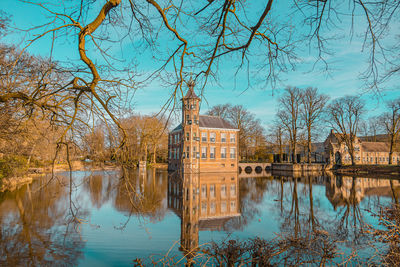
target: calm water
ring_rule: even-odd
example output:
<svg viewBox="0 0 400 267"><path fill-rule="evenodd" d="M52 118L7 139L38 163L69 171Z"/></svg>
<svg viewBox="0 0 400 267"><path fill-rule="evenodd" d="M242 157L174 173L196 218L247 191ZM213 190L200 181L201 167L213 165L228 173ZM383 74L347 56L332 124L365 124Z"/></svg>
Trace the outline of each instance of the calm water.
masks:
<svg viewBox="0 0 400 267"><path fill-rule="evenodd" d="M367 257L372 252L364 245L365 237L361 230L364 224L377 225L377 219L367 210L376 211L396 200L399 189L399 182L395 180L345 177L338 177L331 175L293 178L282 176L258 178L242 178L236 174L212 174L190 175L183 177L170 176L164 171L152 169L143 174L136 171L124 176L118 171L72 172L72 184L68 173L58 173L54 179L42 178L13 192L0 193L0 266L49 265L110 266L131 266L134 259L151 257L157 259L166 254L177 259L182 258L184 252L213 241L219 242L232 239L243 240L256 237L271 239L286 233L297 235L319 226L340 241L340 251L348 255L355 247Z"/></svg>

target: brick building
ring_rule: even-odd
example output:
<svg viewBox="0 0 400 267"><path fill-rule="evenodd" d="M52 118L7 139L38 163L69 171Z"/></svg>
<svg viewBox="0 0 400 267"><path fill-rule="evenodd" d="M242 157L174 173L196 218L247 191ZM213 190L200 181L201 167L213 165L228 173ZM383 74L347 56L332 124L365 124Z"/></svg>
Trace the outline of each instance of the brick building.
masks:
<svg viewBox="0 0 400 267"><path fill-rule="evenodd" d="M364 141L357 137L355 137L354 142L354 158L356 164L370 165L375 164L389 164L389 142L372 142ZM348 152L348 148L343 140L342 134L336 133L332 130L326 139L324 143L325 155L325 162L335 164L342 164L347 165L351 164L351 160L350 155ZM392 164L400 164L400 152L393 152L392 157Z"/></svg>
<svg viewBox="0 0 400 267"><path fill-rule="evenodd" d="M186 172L236 172L238 169L238 134L239 130L220 117L201 115L199 114L200 104L200 98L194 93L194 83L191 79L188 83L189 88L185 96L181 99L182 103L182 122L174 129L169 133L168 154L168 170L172 171L179 170Z"/></svg>

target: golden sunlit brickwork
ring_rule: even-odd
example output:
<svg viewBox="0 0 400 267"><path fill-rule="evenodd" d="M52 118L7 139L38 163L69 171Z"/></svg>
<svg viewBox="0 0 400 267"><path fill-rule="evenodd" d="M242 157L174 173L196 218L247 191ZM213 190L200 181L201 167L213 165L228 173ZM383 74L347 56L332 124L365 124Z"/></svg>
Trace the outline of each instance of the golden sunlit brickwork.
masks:
<svg viewBox="0 0 400 267"><path fill-rule="evenodd" d="M193 92L194 82L190 81L188 84L189 88L188 92L182 99L182 122L173 130L169 133L168 156L168 169L172 171L177 170L196 172L236 172L238 169L238 134L239 130L220 117L203 115L199 115L200 98Z"/></svg>

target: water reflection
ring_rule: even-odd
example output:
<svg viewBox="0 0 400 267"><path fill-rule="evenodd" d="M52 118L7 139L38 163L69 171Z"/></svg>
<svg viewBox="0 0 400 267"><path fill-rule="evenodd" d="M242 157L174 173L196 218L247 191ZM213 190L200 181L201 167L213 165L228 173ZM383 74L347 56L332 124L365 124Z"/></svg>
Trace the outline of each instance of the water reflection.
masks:
<svg viewBox="0 0 400 267"><path fill-rule="evenodd" d="M116 194L114 200L114 206L117 210L130 216L133 215L144 217L152 221L160 221L164 218L167 207L166 204L167 178L167 172L157 172L156 169L151 169L144 172L125 172L119 180L116 186Z"/></svg>
<svg viewBox="0 0 400 267"><path fill-rule="evenodd" d="M239 207L239 185L237 173L226 173L222 174L216 173L198 173L196 174L191 173L183 175L175 174L169 176L168 181L168 207L174 211L181 219L181 227L180 248L188 258L192 258L199 245L199 231L213 231L230 230L228 222L233 218L240 216Z"/></svg>
<svg viewBox="0 0 400 267"><path fill-rule="evenodd" d="M145 171L73 172L71 178L68 173L60 174L50 182L49 178L40 179L15 191L0 194L0 265L10 266L19 265L93 265L91 255L101 256L106 265L130 265L135 257L147 257L156 252L161 257L171 249L170 254L190 260L200 252L198 248L213 240L217 242L231 238L247 239L257 236L269 240L275 238L277 233L280 237L300 238L312 234L323 234L340 242L343 255L350 255L356 248L361 258L372 253L364 245L372 240L364 229L366 225L378 226L378 220L370 214L391 203L398 203L400 184L397 180L342 176L323 174L296 177L273 173L270 177L243 178L236 173L185 174L181 176L154 169ZM172 246L176 240L179 244L178 249Z"/></svg>
<svg viewBox="0 0 400 267"><path fill-rule="evenodd" d="M5 266L28 266L51 265L76 265L82 255L82 250L84 243L79 232L75 230L73 221L68 215L70 206L64 204L69 202L70 197L65 187L60 187L60 183L66 184L70 183L68 179L60 179L58 183L51 183L47 185L47 181L43 180L32 185L27 185L20 189L11 193L7 192L0 195L0 265Z"/></svg>

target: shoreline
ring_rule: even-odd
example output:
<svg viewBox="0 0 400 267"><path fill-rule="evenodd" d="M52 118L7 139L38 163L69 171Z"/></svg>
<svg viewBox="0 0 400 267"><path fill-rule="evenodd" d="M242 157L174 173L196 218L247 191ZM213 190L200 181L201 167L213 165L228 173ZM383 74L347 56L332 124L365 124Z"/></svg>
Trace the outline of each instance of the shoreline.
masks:
<svg viewBox="0 0 400 267"><path fill-rule="evenodd" d="M395 178L399 179L400 177L400 165L354 165L356 166L350 165L344 165L346 166L342 166L335 169L331 169L335 174L344 175L354 175L361 176L359 175L368 176L375 176L373 175L385 176L389 178Z"/></svg>
<svg viewBox="0 0 400 267"><path fill-rule="evenodd" d="M52 172L52 166L48 166L44 167L37 167L29 168L28 172L24 175L11 177L6 177L0 180L0 193L8 191L12 192L18 189L27 184L31 184L35 179L42 177ZM78 161L73 161L72 164L72 171L107 171L120 169L120 165L114 164L99 164L85 163ZM54 173L60 172L64 172L69 171L69 166L66 164L56 164L54 167ZM152 168L163 169L167 169L167 164L161 163L153 164L148 166Z"/></svg>

